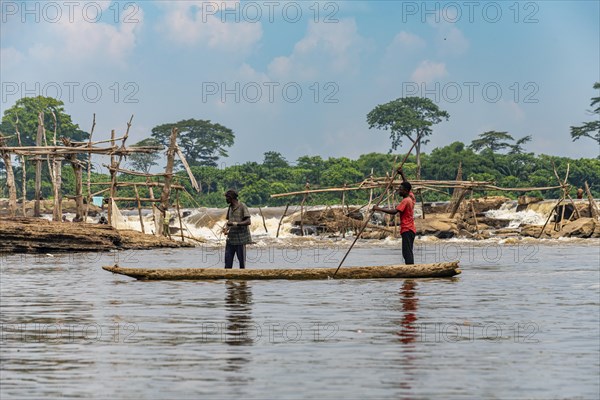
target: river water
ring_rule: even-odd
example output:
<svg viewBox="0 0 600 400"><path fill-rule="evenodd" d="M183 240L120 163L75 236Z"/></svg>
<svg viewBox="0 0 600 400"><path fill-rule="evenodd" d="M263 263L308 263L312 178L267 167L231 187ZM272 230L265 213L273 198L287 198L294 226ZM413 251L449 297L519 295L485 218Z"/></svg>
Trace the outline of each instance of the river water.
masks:
<svg viewBox="0 0 600 400"><path fill-rule="evenodd" d="M452 279L213 282L143 282L104 271L99 267L116 263L128 267L222 267L222 247L207 246L190 249L58 255L6 255L1 258L0 276L1 372L0 399L61 397L112 398L366 398L456 398L597 399L600 394L600 244L597 240L486 242L420 240L416 244L416 262L434 262L460 258L462 274ZM248 253L251 268L336 266L350 243L300 239L292 245L276 242L253 246ZM359 243L343 265L381 265L397 263L402 259L398 240Z"/></svg>

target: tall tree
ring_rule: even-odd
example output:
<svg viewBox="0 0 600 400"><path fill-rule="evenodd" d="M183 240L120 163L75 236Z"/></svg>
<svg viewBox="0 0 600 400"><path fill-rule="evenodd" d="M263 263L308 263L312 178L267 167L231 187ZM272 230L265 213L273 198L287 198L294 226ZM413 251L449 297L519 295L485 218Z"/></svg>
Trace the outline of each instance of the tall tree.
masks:
<svg viewBox="0 0 600 400"><path fill-rule="evenodd" d="M488 131L480 134L478 138L473 140L469 146L469 148L476 152L479 152L483 150L489 150L493 153L497 152L497 151L509 148L512 146L508 141L514 141L514 139L511 135L506 132Z"/></svg>
<svg viewBox="0 0 600 400"><path fill-rule="evenodd" d="M128 164L135 169L140 170L146 173L149 173L151 167L158 164L157 161L161 158L159 154L155 153L133 153L128 156ZM161 144L154 138L147 138L131 146L133 147L156 146Z"/></svg>
<svg viewBox="0 0 600 400"><path fill-rule="evenodd" d="M450 116L446 111L440 110L436 104L428 98L418 97L406 97L394 100L376 107L367 115L367 121L369 125L369 129L373 128L389 130L392 141L391 149L396 150L399 145L401 145L403 136L408 139L415 145L417 168L417 179L420 179L421 163L421 145L426 144L429 140L424 138L432 134L432 126L439 123L444 119L448 120Z"/></svg>
<svg viewBox="0 0 600 400"><path fill-rule="evenodd" d="M273 151L269 151L264 153L263 167L268 169L287 168L289 167L289 164L285 158L281 153Z"/></svg>
<svg viewBox="0 0 600 400"><path fill-rule="evenodd" d="M577 140L583 137L587 137L597 141L600 145L600 97L593 97L590 105L592 107L597 106L593 111L587 111L591 114L596 116L596 119L593 121L584 123L583 125L576 127L571 125L571 136L573 141ZM596 82L593 86L594 89L599 90L600 88L600 82Z"/></svg>
<svg viewBox="0 0 600 400"><path fill-rule="evenodd" d="M50 145L54 134L55 124L52 112L56 117L56 126L57 138L64 137L77 141L85 141L88 137L88 133L84 131L80 130L79 126L73 122L70 115L65 112L63 102L59 100L49 97L37 96L39 97L25 97L17 100L14 106L5 110L0 127L0 131L12 135L15 131L15 127L18 115L19 127L23 146L33 146L36 142L36 136L38 124L38 116L39 112L43 112L44 116L44 124L46 131L46 137ZM14 137L8 140L8 146L14 146L18 145L17 137Z"/></svg>
<svg viewBox="0 0 600 400"><path fill-rule="evenodd" d="M522 154L524 153L524 149L523 145L531 141L532 137L531 135L528 135L516 140L515 144L510 146L512 148L511 149L508 154Z"/></svg>
<svg viewBox="0 0 600 400"><path fill-rule="evenodd" d="M172 128L177 128L179 133L178 140L178 144L186 158L190 166L217 166L217 162L220 157L227 157L228 155L226 148L233 146L235 136L232 130L217 123L211 123L210 120L203 120L189 119L173 123L165 124L157 126L152 129L152 137L159 141L158 142L167 147L170 134Z"/></svg>

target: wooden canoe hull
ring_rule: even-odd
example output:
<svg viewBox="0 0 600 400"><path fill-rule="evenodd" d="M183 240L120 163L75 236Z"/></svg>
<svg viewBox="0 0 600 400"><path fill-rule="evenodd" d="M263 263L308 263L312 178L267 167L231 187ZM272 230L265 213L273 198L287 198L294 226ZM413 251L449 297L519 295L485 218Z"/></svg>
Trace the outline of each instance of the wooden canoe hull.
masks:
<svg viewBox="0 0 600 400"><path fill-rule="evenodd" d="M222 269L210 268L206 269L198 268L160 269L130 268L123 268L116 265L101 267L106 271L129 276L141 280L219 280L223 279L232 280L321 280L333 278L336 268L277 269ZM341 267L335 276L335 279L382 279L405 278L424 278L451 277L461 273L457 262L446 263L378 266L360 267Z"/></svg>

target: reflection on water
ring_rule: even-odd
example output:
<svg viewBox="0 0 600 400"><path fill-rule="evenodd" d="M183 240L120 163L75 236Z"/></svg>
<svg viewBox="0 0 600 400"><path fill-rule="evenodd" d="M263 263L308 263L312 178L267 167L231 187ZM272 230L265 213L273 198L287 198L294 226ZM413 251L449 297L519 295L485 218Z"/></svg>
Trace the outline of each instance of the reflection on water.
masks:
<svg viewBox="0 0 600 400"><path fill-rule="evenodd" d="M255 339L251 334L254 325L252 321L252 291L247 282L243 281L226 281L225 285L226 287L225 306L226 314L225 343L230 346L234 346L238 347L228 354L224 370L228 372L235 372L236 374L228 377L228 381L237 383L248 381L247 374L243 369L249 364L251 356L249 352L237 346L243 346L252 345Z"/></svg>
<svg viewBox="0 0 600 400"><path fill-rule="evenodd" d="M417 283L413 280L406 280L402 286L401 291L401 300L403 316L400 325L401 329L398 333L401 343L408 344L414 342L417 336L417 329L416 324L417 318L416 314L418 301L416 294Z"/></svg>
<svg viewBox="0 0 600 400"><path fill-rule="evenodd" d="M248 283L244 281L226 281L226 288L225 308L227 311L227 328L226 326L227 338L226 343L230 345L245 345L252 344L254 339L251 335L250 331L253 327L251 312L252 308L252 295L251 288L248 287Z"/></svg>

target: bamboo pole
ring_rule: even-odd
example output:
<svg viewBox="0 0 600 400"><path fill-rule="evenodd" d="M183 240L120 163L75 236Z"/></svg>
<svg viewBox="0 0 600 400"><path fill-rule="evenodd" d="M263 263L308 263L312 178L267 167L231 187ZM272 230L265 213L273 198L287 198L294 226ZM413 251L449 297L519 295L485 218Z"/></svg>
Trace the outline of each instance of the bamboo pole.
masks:
<svg viewBox="0 0 600 400"><path fill-rule="evenodd" d="M110 192L108 203L108 210L107 214L108 218L108 224L112 226L113 213L112 212L113 204L116 193L116 186L115 188L116 180L116 171L114 170L115 166L115 155L111 154L110 158L110 162L111 168L109 171L111 177L111 181ZM114 147L115 145L115 132L114 128L111 132L111 146Z"/></svg>
<svg viewBox="0 0 600 400"><path fill-rule="evenodd" d="M345 196L346 192L345 189L342 193L342 203L341 210L342 208L342 213L344 213L345 200ZM342 225L342 238L345 238L347 228L346 221L344 221L344 223ZM344 184L344 188L348 187L346 186L348 185Z"/></svg>
<svg viewBox="0 0 600 400"><path fill-rule="evenodd" d="M541 237L548 223L554 212L562 200L562 197L558 202L553 208L550 213L539 234L537 238L538 239Z"/></svg>
<svg viewBox="0 0 600 400"><path fill-rule="evenodd" d="M178 128L172 128L170 138L170 143L169 147L167 151L167 162L165 170L165 184L162 190L160 200L160 207L161 215L163 220L166 218L166 214L169 207L169 200L171 188L171 183L173 175L174 159L177 143L176 144ZM160 232L164 234L165 236L170 235L170 232L162 232L163 225L162 223L163 221L159 221L160 228Z"/></svg>
<svg viewBox="0 0 600 400"><path fill-rule="evenodd" d="M5 140L4 136L0 135L0 155L3 160L5 164L6 176L6 185L8 189L9 195L9 214L12 218L16 216L17 204L17 194L14 173L12 166L11 154L1 149L5 145Z"/></svg>
<svg viewBox="0 0 600 400"><path fill-rule="evenodd" d="M141 229L143 234L145 234L145 230L143 220L142 211L141 202L138 190L137 185L134 185L134 191L136 196L138 212L140 223Z"/></svg>
<svg viewBox="0 0 600 400"><path fill-rule="evenodd" d="M54 165L54 179L53 183L54 191L54 197L53 220L60 222L62 221L62 195L61 191L62 181L62 157L53 157Z"/></svg>
<svg viewBox="0 0 600 400"><path fill-rule="evenodd" d="M461 190L460 194L458 195L457 199L452 206L452 208L450 214L450 218L454 218L454 217L464 198L467 192L466 190Z"/></svg>
<svg viewBox="0 0 600 400"><path fill-rule="evenodd" d="M147 188L158 187L163 187L165 183L157 182L148 182L144 183L140 182L117 182L117 187L130 187L137 186L146 186ZM113 183L109 182L92 182L92 186L109 186ZM178 189L183 190L185 186L173 184L171 186L172 189Z"/></svg>
<svg viewBox="0 0 600 400"><path fill-rule="evenodd" d="M179 192L179 190L176 190L176 209L177 211L180 228L180 233L182 241L183 242L185 242L183 231L183 226L180 209Z"/></svg>
<svg viewBox="0 0 600 400"><path fill-rule="evenodd" d="M470 195L470 201L471 209L475 223L476 233L478 236L479 234L478 222L476 212L474 206L473 194L473 190L471 190Z"/></svg>
<svg viewBox="0 0 600 400"><path fill-rule="evenodd" d="M356 236L353 242L345 254L332 277L335 278L335 276L343 264L348 255L354 246L356 242L368 224L373 214L372 208L367 214L365 222ZM401 163L396 170L392 176L386 188L385 192L383 192L376 204L377 207L383 198L384 194L388 192L397 174L399 169L403 166L415 146L416 142L415 141Z"/></svg>
<svg viewBox="0 0 600 400"><path fill-rule="evenodd" d="M135 197L116 197L115 196L114 201L137 201L137 198ZM158 203L162 201L160 199L146 198L140 198L140 201L147 202L154 202Z"/></svg>
<svg viewBox="0 0 600 400"><path fill-rule="evenodd" d="M42 160L39 156L34 159L36 164L35 179L35 192L34 213L34 217L41 217L40 208L41 182ZM45 136L45 130L43 122L43 113L39 111L38 116L38 128L36 138L36 146L42 146L43 140L43 136Z"/></svg>
<svg viewBox="0 0 600 400"><path fill-rule="evenodd" d="M22 171L22 213L23 217L26 217L26 188L27 184L26 171L26 157L23 155L20 156ZM19 119L17 113L16 117L15 130L19 145L20 147L22 144L21 137L19 129Z"/></svg>
<svg viewBox="0 0 600 400"><path fill-rule="evenodd" d="M279 221L279 222L276 234L276 238L280 237L279 236L280 229L284 218L285 217L289 207L290 203L288 202L285 208L284 212Z"/></svg>
<svg viewBox="0 0 600 400"><path fill-rule="evenodd" d="M83 221L85 222L87 221L88 211L90 205L92 201L91 186L91 176L92 162L91 164L92 153L88 151L87 172L87 189L88 187L87 196L87 205L85 209ZM92 138L96 124L95 113L93 115L93 120L91 129L89 137L88 146L90 149L92 146Z"/></svg>
<svg viewBox="0 0 600 400"><path fill-rule="evenodd" d="M304 210L304 206L306 199L307 195L305 194L301 203L300 222L300 236L304 236L304 226L303 222Z"/></svg>
<svg viewBox="0 0 600 400"><path fill-rule="evenodd" d="M600 212L599 212L596 204L593 197L589 186L587 181L584 182L584 183L586 194L588 198L589 206L590 210L590 214L593 218L598 219Z"/></svg>
<svg viewBox="0 0 600 400"><path fill-rule="evenodd" d="M111 184L111 202L114 202L118 188L117 182L118 176L118 172L114 169L118 169L123 158L123 154L121 153L117 162L115 155L111 155L111 167L114 168L110 170L112 186ZM126 131L124 135L121 140L122 140L120 148L125 150L125 143L128 138L129 133L134 115L132 115L130 119L127 123ZM113 129L111 132L111 146L114 147L115 145L115 132ZM112 214L112 203L111 205L110 210ZM112 221L109 217L109 223L112 223Z"/></svg>
<svg viewBox="0 0 600 400"><path fill-rule="evenodd" d="M199 193L201 191L201 187L200 186L196 180L191 170L183 153L177 144L175 149L187 173L193 188Z"/></svg>
<svg viewBox="0 0 600 400"><path fill-rule="evenodd" d="M16 155L25 155L29 156L42 155L57 155L78 154L90 152L93 154L112 155L117 155L124 156L137 153L154 153L161 150L162 148L158 146L144 146L124 148L116 147L101 148L97 147L76 147L54 146L44 146L40 144L40 146L9 146L4 149Z"/></svg>
<svg viewBox="0 0 600 400"><path fill-rule="evenodd" d="M268 229L267 228L265 219L263 214L262 211L261 207L258 207L260 215L261 215L262 220L264 228L266 233L268 233Z"/></svg>

